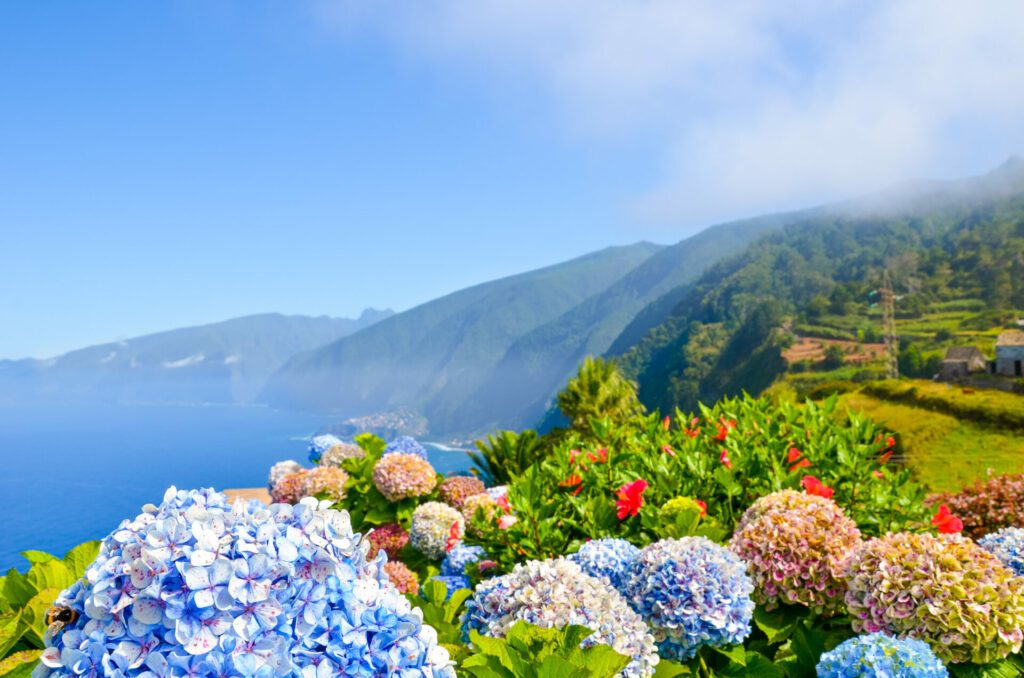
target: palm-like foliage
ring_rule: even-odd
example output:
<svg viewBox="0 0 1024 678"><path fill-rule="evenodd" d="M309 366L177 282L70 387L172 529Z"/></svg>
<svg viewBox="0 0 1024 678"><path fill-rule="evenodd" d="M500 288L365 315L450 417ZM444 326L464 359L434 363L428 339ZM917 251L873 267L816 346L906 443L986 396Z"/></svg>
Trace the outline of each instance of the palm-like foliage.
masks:
<svg viewBox="0 0 1024 678"><path fill-rule="evenodd" d="M622 421L643 413L643 407L638 400L635 384L623 376L614 362L588 356L581 365L576 376L569 381L564 390L557 395L558 406L569 421L573 429L581 431L589 429L591 420L608 418L614 421Z"/></svg>
<svg viewBox="0 0 1024 678"><path fill-rule="evenodd" d="M488 435L486 441L476 441L477 452L469 452L474 466L473 472L488 486L500 485L509 482L511 478L519 475L544 455L546 449L542 439L534 430L527 430L520 433L504 431Z"/></svg>

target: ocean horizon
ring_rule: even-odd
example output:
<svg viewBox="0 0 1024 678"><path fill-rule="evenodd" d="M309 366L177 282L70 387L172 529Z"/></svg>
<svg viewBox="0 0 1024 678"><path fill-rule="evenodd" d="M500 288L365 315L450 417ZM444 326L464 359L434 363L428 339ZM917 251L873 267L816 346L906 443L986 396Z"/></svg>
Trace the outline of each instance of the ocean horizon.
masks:
<svg viewBox="0 0 1024 678"><path fill-rule="evenodd" d="M223 488L265 487L269 467L278 460L293 459L307 466L307 440L325 423L322 416L277 410L261 406L165 405L0 407L0 497L0 571L29 566L20 553L32 549L61 555L79 542L106 537L124 518L135 517L145 503L159 503L168 486ZM471 461L464 450L424 442L435 468L443 474L468 470Z"/></svg>

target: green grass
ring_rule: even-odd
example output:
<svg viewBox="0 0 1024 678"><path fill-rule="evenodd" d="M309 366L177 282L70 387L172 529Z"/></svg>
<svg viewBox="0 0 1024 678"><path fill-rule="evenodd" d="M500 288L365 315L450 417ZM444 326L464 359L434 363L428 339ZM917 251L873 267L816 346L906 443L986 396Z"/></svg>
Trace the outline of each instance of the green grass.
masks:
<svg viewBox="0 0 1024 678"><path fill-rule="evenodd" d="M868 383L863 387L866 394L886 400L905 403L916 407L940 412L954 416L963 421L971 421L979 424L1011 429L1024 433L1024 396L992 389L977 389L970 392L953 385L922 380L891 380Z"/></svg>
<svg viewBox="0 0 1024 678"><path fill-rule="evenodd" d="M903 403L887 401L859 392L840 395L841 404L863 413L897 433L906 463L920 482L935 491L956 491L992 473L1024 472L1024 434L960 420L953 416Z"/></svg>

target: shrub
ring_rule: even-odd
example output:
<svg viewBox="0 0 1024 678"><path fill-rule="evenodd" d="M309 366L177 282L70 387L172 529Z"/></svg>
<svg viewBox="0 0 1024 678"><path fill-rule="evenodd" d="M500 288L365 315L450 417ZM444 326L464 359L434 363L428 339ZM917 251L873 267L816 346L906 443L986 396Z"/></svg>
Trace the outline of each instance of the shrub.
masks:
<svg viewBox="0 0 1024 678"><path fill-rule="evenodd" d="M465 530L465 524L462 515L453 508L441 502L432 501L419 505L412 514L410 534L410 544L418 551L431 560L440 560L445 554L448 548L458 542Z"/></svg>
<svg viewBox="0 0 1024 678"><path fill-rule="evenodd" d="M365 456L365 451L357 445L348 443L343 443L335 445L324 451L318 463L323 466L335 466L340 467L348 459L357 459Z"/></svg>
<svg viewBox="0 0 1024 678"><path fill-rule="evenodd" d="M268 477L268 490L272 492L279 481L287 475L303 470L301 465L297 462L293 460L287 460L275 463L270 469Z"/></svg>
<svg viewBox="0 0 1024 678"><path fill-rule="evenodd" d="M454 476L444 480L438 488L439 495L442 501L457 509L461 509L466 500L471 496L486 493L486 488L483 482L477 478L468 476Z"/></svg>
<svg viewBox="0 0 1024 678"><path fill-rule="evenodd" d="M271 498L274 503L295 504L301 499L306 496L306 475L310 472L304 468L296 472L287 474L280 479L271 490Z"/></svg>
<svg viewBox="0 0 1024 678"><path fill-rule="evenodd" d="M396 560L384 562L383 569L389 580L402 594L414 594L418 592L419 588L418 576L403 563Z"/></svg>
<svg viewBox="0 0 1024 678"><path fill-rule="evenodd" d="M894 533L867 541L848 562L844 573L848 586L846 602L854 630L858 632L883 632L893 635L908 635L928 642L939 657L946 661L986 663L1001 659L1019 650L1024 639L1024 579L1017 578L994 556L960 535Z"/></svg>
<svg viewBox="0 0 1024 678"><path fill-rule="evenodd" d="M162 504L123 524L102 542L99 554L82 579L61 594L57 602L77 612L77 620L49 639L42 660L42 675L122 675L142 663L154 674L235 675L344 674L350 666L362 666L369 673L434 671L434 675L455 676L446 651L436 644L436 637L387 579L381 561L365 562L344 516L309 498L294 506L277 505L268 508L255 501L229 507L224 496L210 490L179 492L171 487ZM354 626L347 622L372 608L374 623Z"/></svg>
<svg viewBox="0 0 1024 678"><path fill-rule="evenodd" d="M1024 527L1024 474L1007 474L994 477L984 483L978 482L973 486L956 493L942 493L933 495L928 498L929 505L947 504L952 512L963 520L965 534L977 539L989 533L1008 527Z"/></svg>
<svg viewBox="0 0 1024 678"><path fill-rule="evenodd" d="M978 545L994 555L1008 568L1018 576L1024 576L1024 529L1009 527L987 535L978 540Z"/></svg>
<svg viewBox="0 0 1024 678"><path fill-rule="evenodd" d="M322 497L337 502L342 500L345 492L344 488L349 478L347 473L340 468L333 466L318 466L303 474L303 496Z"/></svg>
<svg viewBox="0 0 1024 678"><path fill-rule="evenodd" d="M621 675L629 677L650 676L658 660L652 636L642 619L608 583L585 574L578 565L563 558L554 560L526 562L518 565L508 574L481 582L467 602L463 625L467 637L472 631L493 638L505 638L517 621L525 621L545 628L564 629L574 624L592 630L593 634L582 640L579 646L586 648L599 644L609 645L615 651L632 659Z"/></svg>
<svg viewBox="0 0 1024 678"><path fill-rule="evenodd" d="M428 460L428 454L426 449L420 443L410 436L402 436L393 440L386 445L381 456L387 456L393 454L406 454L415 455L424 460Z"/></svg>
<svg viewBox="0 0 1024 678"><path fill-rule="evenodd" d="M589 541L583 544L577 552L571 555L569 559L579 565L584 572L595 577L605 579L617 590L623 592L625 585L632 576L640 550L624 539L606 538Z"/></svg>
<svg viewBox="0 0 1024 678"><path fill-rule="evenodd" d="M367 553L367 559L374 559L379 551L384 551L390 560L397 558L398 554L406 545L409 541L409 534L402 525L395 522L371 529L364 538L369 543L369 549Z"/></svg>
<svg viewBox="0 0 1024 678"><path fill-rule="evenodd" d="M747 563L755 587L754 600L770 611L780 604L800 604L827 616L843 610L842 565L861 542L858 528L831 499L785 490L760 498L744 513L730 542L730 548Z"/></svg>
<svg viewBox="0 0 1024 678"><path fill-rule="evenodd" d="M309 448L309 461L314 464L319 464L322 456L326 451L335 446L344 444L342 440L331 434L323 434L311 437Z"/></svg>

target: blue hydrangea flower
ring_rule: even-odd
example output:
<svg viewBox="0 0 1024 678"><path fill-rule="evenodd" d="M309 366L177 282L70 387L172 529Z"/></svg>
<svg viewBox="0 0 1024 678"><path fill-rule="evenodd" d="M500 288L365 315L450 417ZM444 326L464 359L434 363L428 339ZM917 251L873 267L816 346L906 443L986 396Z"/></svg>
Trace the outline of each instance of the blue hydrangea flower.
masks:
<svg viewBox="0 0 1024 678"><path fill-rule="evenodd" d="M668 539L653 543L640 551L633 572L624 587L626 599L649 625L663 657L684 660L693 657L701 646L721 647L742 642L751 632L750 622L755 607L751 597L754 586L746 571L746 564L729 550L703 537L686 537L681 539Z"/></svg>
<svg viewBox="0 0 1024 678"><path fill-rule="evenodd" d="M389 442L386 446L382 456L397 453L414 454L424 459L428 459L428 454L426 448L424 447L412 437L408 436L401 436Z"/></svg>
<svg viewBox="0 0 1024 678"><path fill-rule="evenodd" d="M309 448L309 461L315 464L319 464L322 456L326 451L335 446L343 444L341 439L331 434L322 434L311 437Z"/></svg>
<svg viewBox="0 0 1024 678"><path fill-rule="evenodd" d="M648 627L622 596L604 580L588 575L575 563L565 558L543 561L530 561L516 565L510 573L480 582L467 602L462 621L463 632L466 637L474 630L485 636L502 638L519 619L546 628L563 628L571 624L584 626L594 631L580 646L585 647L605 643L617 652L633 658L620 675L626 678L638 678L652 675L659 660L654 640Z"/></svg>
<svg viewBox="0 0 1024 678"><path fill-rule="evenodd" d="M1003 564L1018 576L1024 576L1024 529L1016 527L1007 527L983 537L977 542L979 546L996 556Z"/></svg>
<svg viewBox="0 0 1024 678"><path fill-rule="evenodd" d="M385 556L366 561L367 546L351 529L348 516L308 497L295 505L264 506L257 501L228 505L224 496L211 490L180 492L171 487L160 507L149 505L135 520L126 520L102 542L99 554L82 579L60 594L57 602L78 612L78 619L61 632L47 634L45 651L34 674L38 677L83 675L154 678L188 676L255 676L259 678L392 675L455 678L453 666L431 627L422 624L422 618L389 581L383 569Z"/></svg>
<svg viewBox="0 0 1024 678"><path fill-rule="evenodd" d="M607 579L613 587L620 591L624 590L624 585L630 578L640 552L638 548L623 539L613 538L604 538L587 542L580 548L578 552L568 557L578 564L587 573L593 576Z"/></svg>
<svg viewBox="0 0 1024 678"><path fill-rule="evenodd" d="M848 639L832 650L821 655L817 668L817 677L822 678L848 678L852 677L877 678L900 678L906 676L917 678L948 678L949 672L927 643L916 639L897 639L881 633L873 633Z"/></svg>
<svg viewBox="0 0 1024 678"><path fill-rule="evenodd" d="M446 600L451 598L452 594L456 591L462 589L471 589L472 585L468 577L461 575L448 576L443 575L431 577L432 579L444 583L447 588Z"/></svg>
<svg viewBox="0 0 1024 678"><path fill-rule="evenodd" d="M469 546L461 544L449 550L440 567L441 575L457 577L464 575L466 567L481 560L485 554L483 547L475 545Z"/></svg>

